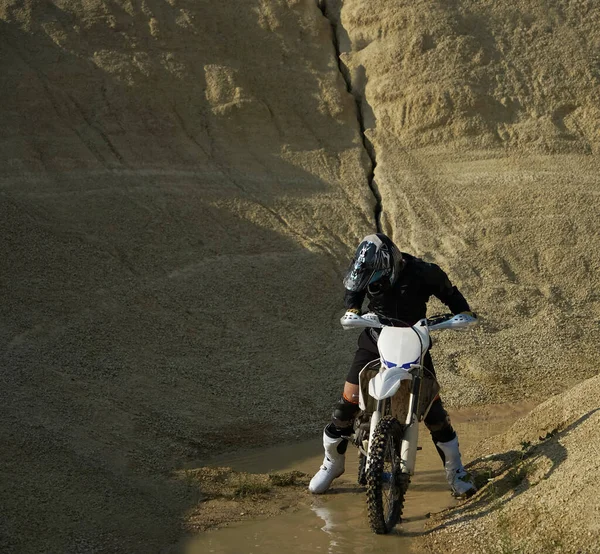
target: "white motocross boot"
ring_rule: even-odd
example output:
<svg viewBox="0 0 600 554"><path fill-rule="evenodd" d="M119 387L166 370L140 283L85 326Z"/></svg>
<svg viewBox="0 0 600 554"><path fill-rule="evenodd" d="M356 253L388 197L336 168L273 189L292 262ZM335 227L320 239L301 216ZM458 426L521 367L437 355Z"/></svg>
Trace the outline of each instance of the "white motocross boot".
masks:
<svg viewBox="0 0 600 554"><path fill-rule="evenodd" d="M334 479L342 475L345 471L345 448L340 448L344 453L340 453L338 449L343 441L347 441L347 439L341 438L331 438L324 431L323 436L323 443L325 452L325 456L321 467L311 480L309 486L309 491L314 494L321 494L327 491Z"/></svg>
<svg viewBox="0 0 600 554"><path fill-rule="evenodd" d="M457 436L453 440L446 442L437 442L436 446L444 453L446 478L452 490L453 495L457 497L471 497L477 490L468 473L462 465Z"/></svg>

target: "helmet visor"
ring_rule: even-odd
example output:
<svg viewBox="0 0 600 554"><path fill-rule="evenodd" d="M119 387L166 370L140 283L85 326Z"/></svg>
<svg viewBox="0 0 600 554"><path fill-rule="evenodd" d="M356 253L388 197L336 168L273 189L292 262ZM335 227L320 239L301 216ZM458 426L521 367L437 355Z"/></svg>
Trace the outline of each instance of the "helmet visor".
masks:
<svg viewBox="0 0 600 554"><path fill-rule="evenodd" d="M372 242L363 241L359 246L343 281L345 288L350 291L355 292L363 290L371 283L382 277L383 273L378 266L377 246Z"/></svg>

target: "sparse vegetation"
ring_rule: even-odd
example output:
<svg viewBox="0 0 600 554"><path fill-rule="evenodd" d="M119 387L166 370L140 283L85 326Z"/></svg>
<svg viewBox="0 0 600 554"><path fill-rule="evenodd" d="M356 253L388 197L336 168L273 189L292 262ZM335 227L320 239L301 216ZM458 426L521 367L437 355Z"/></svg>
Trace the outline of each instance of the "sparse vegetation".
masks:
<svg viewBox="0 0 600 554"><path fill-rule="evenodd" d="M556 428L554 428L554 429L546 433L546 435L542 437L542 436L538 437L540 442L548 440L552 438L558 433L558 429Z"/></svg>
<svg viewBox="0 0 600 554"><path fill-rule="evenodd" d="M484 471L472 472L472 478L475 485L478 490L482 489L485 486L492 480L493 476L491 470L486 470Z"/></svg>
<svg viewBox="0 0 600 554"><path fill-rule="evenodd" d="M488 467L484 461L481 466L473 473L473 478L478 490L489 484L490 490L490 498L494 500L498 499L509 491L517 488L527 479L532 475L536 467L534 461L530 459L533 453L535 446L532 447L531 441L521 441L521 451L515 451L504 456L504 462L498 467L492 467L496 460L494 457L490 458ZM533 482L528 485L533 486Z"/></svg>
<svg viewBox="0 0 600 554"><path fill-rule="evenodd" d="M267 494L271 491L271 485L261 480L256 479L251 476L245 476L240 479L240 483L233 489L233 496L237 498L241 498Z"/></svg>
<svg viewBox="0 0 600 554"><path fill-rule="evenodd" d="M498 541L497 544L492 546L488 554L527 554L536 548L536 551L541 551L545 554L557 554L564 551L564 545L559 531L555 530L539 537L533 539L536 544L531 544L531 537L515 533L515 528L517 523L515 519L510 517L504 508L499 513L496 523ZM539 506L534 505L530 512L532 519L532 524L536 525L545 519L545 515Z"/></svg>
<svg viewBox="0 0 600 554"><path fill-rule="evenodd" d="M498 542L495 546L490 554L526 554L522 549L515 544L515 539L511 531L511 523L508 517L504 511L501 511L498 516L497 522Z"/></svg>
<svg viewBox="0 0 600 554"><path fill-rule="evenodd" d="M306 484L307 477L308 477L305 473L298 471L292 471L288 472L272 474L269 474L269 478L271 482L274 486L282 487L286 487Z"/></svg>
<svg viewBox="0 0 600 554"><path fill-rule="evenodd" d="M521 462L516 466L510 469L507 474L507 484L509 485L509 489L515 489L521 485L533 472L536 466L530 461L526 462Z"/></svg>

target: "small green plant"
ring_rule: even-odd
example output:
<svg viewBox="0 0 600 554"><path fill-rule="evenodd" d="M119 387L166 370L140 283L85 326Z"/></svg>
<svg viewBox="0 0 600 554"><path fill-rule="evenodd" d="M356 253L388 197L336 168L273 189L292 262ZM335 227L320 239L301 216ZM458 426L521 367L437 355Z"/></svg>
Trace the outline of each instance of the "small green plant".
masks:
<svg viewBox="0 0 600 554"><path fill-rule="evenodd" d="M246 477L243 477L233 491L233 496L236 498L242 498L255 496L269 493L271 490L271 484Z"/></svg>
<svg viewBox="0 0 600 554"><path fill-rule="evenodd" d="M491 510L497 509L502 505L498 500L510 491L514 491L517 488L522 485L524 481L528 480L536 469L536 465L533 460L525 459L519 456L508 470L495 480L490 472L489 477L485 478L485 474L478 476L483 485L487 480L489 483L488 493L488 498L491 502ZM534 486L532 482L528 482L528 486Z"/></svg>
<svg viewBox="0 0 600 554"><path fill-rule="evenodd" d="M558 428L556 428L551 431L547 432L545 436L543 438L542 436L538 437L541 443L542 442L548 440L554 437L558 432Z"/></svg>
<svg viewBox="0 0 600 554"><path fill-rule="evenodd" d="M253 483L245 482L247 483L242 483L234 489L233 496L237 498L241 498L255 496L268 493L271 489L270 485L259 483Z"/></svg>
<svg viewBox="0 0 600 554"><path fill-rule="evenodd" d="M298 471L292 471L290 472L281 473L275 474L269 474L269 479L271 483L275 486L283 487L294 486L302 483L298 481L307 475L303 473Z"/></svg>
<svg viewBox="0 0 600 554"><path fill-rule="evenodd" d="M473 482L478 490L480 489L492 481L493 477L492 471L488 469L489 470L473 473L472 476Z"/></svg>
<svg viewBox="0 0 600 554"><path fill-rule="evenodd" d="M524 550L515 544L511 531L511 525L506 513L502 510L499 514L497 520L498 540L496 547L493 551L494 554L524 554Z"/></svg>
<svg viewBox="0 0 600 554"><path fill-rule="evenodd" d="M548 554L558 554L565 551L565 546L563 543L563 538L559 529L547 529L544 533L533 535L532 539L541 547L541 551ZM532 520L532 527L537 528L542 521L548 517L540 505L534 504L536 505L531 506L530 512Z"/></svg>
<svg viewBox="0 0 600 554"><path fill-rule="evenodd" d="M532 474L535 468L534 464L531 462L522 462L509 470L507 474L507 483L512 489L516 488L526 479Z"/></svg>

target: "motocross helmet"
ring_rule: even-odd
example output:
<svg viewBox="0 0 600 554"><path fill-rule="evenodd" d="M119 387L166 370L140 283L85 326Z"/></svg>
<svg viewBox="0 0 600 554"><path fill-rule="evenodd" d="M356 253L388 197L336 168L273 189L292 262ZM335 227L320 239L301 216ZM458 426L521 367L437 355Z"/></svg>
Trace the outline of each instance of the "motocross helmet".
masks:
<svg viewBox="0 0 600 554"><path fill-rule="evenodd" d="M379 293L395 283L399 274L404 266L404 261L401 253L392 241L386 235L380 233L366 236L358 247L343 282L346 289L353 292L361 291L367 288L373 293Z"/></svg>

